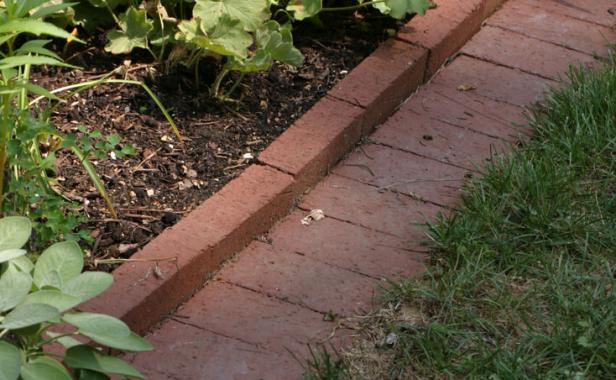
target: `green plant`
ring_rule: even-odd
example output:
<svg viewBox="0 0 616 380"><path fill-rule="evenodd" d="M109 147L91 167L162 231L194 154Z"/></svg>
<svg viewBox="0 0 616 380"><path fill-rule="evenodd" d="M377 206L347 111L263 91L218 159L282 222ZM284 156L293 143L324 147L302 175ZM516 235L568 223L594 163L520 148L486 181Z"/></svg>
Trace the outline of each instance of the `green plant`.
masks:
<svg viewBox="0 0 616 380"><path fill-rule="evenodd" d="M238 72L239 76L227 94L232 93L246 73L265 71L276 61L299 67L303 62L303 55L294 47L290 21L282 24L272 18L282 12L288 15L287 20L292 21L318 16L321 12L350 11L370 6L389 16L399 19L414 13L424 14L428 6L429 0L387 0L359 1L349 6L329 6L330 2L321 0L205 0L183 1L149 1L139 5L127 0L82 0L78 5L87 8L107 8L110 20L116 22L116 28L108 33L108 43L105 49L114 54L127 54L138 48L148 50L155 60L170 65L179 63L195 70L195 76L198 84L199 61L207 57L220 61L220 68L210 89L210 94L220 99L227 99L221 88L222 82L230 72ZM88 29L88 15L79 21ZM92 18L92 22L99 23L99 18Z"/></svg>
<svg viewBox="0 0 616 380"><path fill-rule="evenodd" d="M111 374L131 378L144 378L139 372L121 359L104 354L101 347L106 347L124 351L137 352L151 350L152 346L147 341L133 333L123 322L107 315L83 312L75 312L70 310L103 292L111 285L113 278L110 274L101 272L83 272L83 253L75 242L56 243L45 250L33 263L22 248L31 236L31 225L29 219L22 217L8 217L0 219L0 380L73 379L108 379ZM60 344L64 350L50 349L52 344Z"/></svg>
<svg viewBox="0 0 616 380"><path fill-rule="evenodd" d="M114 79L108 76L97 80L74 84L51 91L33 84L30 80L30 73L33 67L44 65L73 68L63 62L57 54L45 47L51 41L41 39L27 40L27 36L32 35L80 41L67 32L42 19L72 5L41 0L16 1L8 0L0 4L0 174L0 209L3 213L27 215L36 221L37 243L46 242L59 236L69 239L89 239L88 234L76 229L84 218L77 212L80 206L66 197L55 177L55 157L59 150L70 150L79 160L108 207L113 217L117 217L112 203L89 157L100 157L112 152L116 155L133 154L133 150L128 145L116 151L115 146L119 142L116 135L107 136L106 140L91 144L92 139L103 138L97 131L78 140L75 136L59 132L48 120L52 111L65 100L58 97L61 92L72 91L69 95L100 84L111 83L138 85L144 88L160 108L169 121L177 137L181 139L179 132L164 107L148 87L137 81ZM32 95L39 97L31 100Z"/></svg>
<svg viewBox="0 0 616 380"><path fill-rule="evenodd" d="M424 14L429 6L429 0L373 0L369 1L361 0L357 0L355 5L343 6L332 6L330 1L324 0L291 0L283 2L287 4L285 9L291 13L293 18L297 20L302 20L306 18L317 16L319 13L328 12L354 11L366 7L373 7L377 9L382 13L397 19L402 19L408 15L413 14Z"/></svg>

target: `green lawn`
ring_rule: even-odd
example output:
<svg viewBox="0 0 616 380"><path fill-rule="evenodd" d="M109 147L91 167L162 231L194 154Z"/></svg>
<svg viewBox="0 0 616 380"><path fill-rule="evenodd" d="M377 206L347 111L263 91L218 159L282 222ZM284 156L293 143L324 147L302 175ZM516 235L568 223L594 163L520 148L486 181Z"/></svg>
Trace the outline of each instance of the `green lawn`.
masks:
<svg viewBox="0 0 616 380"><path fill-rule="evenodd" d="M548 93L545 103L531 112L529 124L536 131L533 139L510 155L493 159L485 168L481 178L473 180L465 189L465 198L458 212L437 221L428 231L434 242L433 260L425 277L394 283L385 293L385 311L366 328L366 337L380 331L396 340L395 344L377 344L367 359L357 347L337 357L320 354L311 363L312 370L308 377L333 379L350 377L395 378L558 379L616 379L616 55L612 55L598 71L571 69L569 86ZM402 315L410 311L414 318Z"/></svg>

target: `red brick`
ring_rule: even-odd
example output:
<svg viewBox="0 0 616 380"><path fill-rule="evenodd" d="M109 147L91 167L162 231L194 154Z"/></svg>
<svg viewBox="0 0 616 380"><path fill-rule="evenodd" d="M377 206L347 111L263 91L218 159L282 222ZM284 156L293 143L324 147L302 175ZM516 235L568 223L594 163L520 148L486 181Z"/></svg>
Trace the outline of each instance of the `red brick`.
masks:
<svg viewBox="0 0 616 380"><path fill-rule="evenodd" d="M395 191L442 205L455 205L459 200L461 187L464 181L466 170L398 150L376 145L365 145L361 150L357 150L335 169L334 173L366 183L387 190Z"/></svg>
<svg viewBox="0 0 616 380"><path fill-rule="evenodd" d="M401 109L405 112L410 111L422 116L426 116L449 124L470 129L490 136L497 137L512 142L518 141L520 134L528 134L530 130L520 127L526 124L522 108L480 96L471 91L459 91L451 86L445 86L433 83L423 88L406 102Z"/></svg>
<svg viewBox="0 0 616 380"><path fill-rule="evenodd" d="M582 64L590 68L598 62L591 56L555 45L498 28L486 26L462 49L462 53L484 60L519 69L525 72L556 80L565 78L571 64Z"/></svg>
<svg viewBox="0 0 616 380"><path fill-rule="evenodd" d="M318 261L297 253L286 250L279 250L266 243L255 242L242 251L237 261L224 268L219 276L222 280L297 304L304 306L323 313L332 312L338 315L350 316L364 313L377 305L373 303L373 296L377 293L379 282L372 278Z"/></svg>
<svg viewBox="0 0 616 380"><path fill-rule="evenodd" d="M532 75L469 57L461 56L456 59L433 79L433 83L456 90L461 86L472 86L475 94L502 102L520 106L530 105L541 98L548 86L555 86L556 82L551 81Z"/></svg>
<svg viewBox="0 0 616 380"><path fill-rule="evenodd" d="M321 341L331 333L336 325L332 322L324 321L324 315L300 306L278 300L260 293L216 281L212 281L195 295L173 315L176 320L228 337L243 341L255 346L264 348L271 352L284 353L288 350L295 351L303 349L306 344L313 343Z"/></svg>
<svg viewBox="0 0 616 380"><path fill-rule="evenodd" d="M422 227L418 226L434 219L441 208L434 205L418 201L410 197L386 191L381 192L375 187L332 174L319 184L304 199L300 207L307 209L322 208L327 216L357 224L375 230L395 235L404 238L413 238Z"/></svg>
<svg viewBox="0 0 616 380"><path fill-rule="evenodd" d="M155 350L151 352L129 355L132 364L141 371L147 379L158 380L193 380L200 379L225 380L234 379L239 380L301 378L303 371L300 365L289 352L272 352L262 347L171 320L167 320L160 329L155 332L147 338L154 345ZM301 358L308 358L304 355L297 355Z"/></svg>
<svg viewBox="0 0 616 380"><path fill-rule="evenodd" d="M259 155L258 160L263 163L279 169L296 177L295 194L300 194L307 188L318 182L339 159L350 150L353 145L361 138L362 129L364 125L364 109L336 99L326 97L322 99L278 138L264 151Z"/></svg>
<svg viewBox="0 0 616 380"><path fill-rule="evenodd" d="M409 111L401 110L393 116L371 136L371 140L442 162L459 166L472 170L481 165L484 160L489 158L494 154L501 153L507 150L506 144L502 140L482 134L476 132L467 128L463 128L444 123L426 116L421 116Z"/></svg>
<svg viewBox="0 0 616 380"><path fill-rule="evenodd" d="M608 51L607 42L616 40L616 32L608 28L560 15L545 9L533 6L518 0L509 0L498 13L487 20L487 24L508 30L562 46L588 54L606 55Z"/></svg>
<svg viewBox="0 0 616 380"><path fill-rule="evenodd" d="M385 234L356 225L327 217L308 226L301 225L300 221L307 212L299 210L290 215L286 220L275 228L270 234L273 247L277 250L303 254L307 257L332 265L378 278L387 278L399 275L412 275L423 269L422 261L426 256L416 251L427 250L420 245L428 239L426 234L418 229L414 235L401 238Z"/></svg>
<svg viewBox="0 0 616 380"><path fill-rule="evenodd" d="M455 53L479 30L484 14L484 0L448 0L438 2L438 7L430 10L422 17L418 16L414 18L401 28L398 34L399 39L418 45L429 50L426 76L426 80L434 74L449 57Z"/></svg>
<svg viewBox="0 0 616 380"><path fill-rule="evenodd" d="M399 105L405 99L418 87L423 83L427 57L427 53L425 49L392 39L383 43L342 81L330 91L329 95L366 108L365 124L366 128L363 134L368 134L374 126L384 121Z"/></svg>
<svg viewBox="0 0 616 380"><path fill-rule="evenodd" d="M558 14L594 23L600 24L606 27L611 28L616 25L616 15L610 14L608 10L616 7L614 0L569 0L563 1L553 0L549 1L543 0L516 0L530 5L544 9L552 14Z"/></svg>
<svg viewBox="0 0 616 380"><path fill-rule="evenodd" d="M244 247L256 236L265 232L289 210L293 201L290 192L293 182L291 177L271 168L253 165L238 177L184 218L175 226L165 231L131 258L144 262L129 262L114 270L114 284L107 292L86 304L83 309L109 314L122 319L138 332L146 331L188 297L194 290L202 285L209 274L217 269L222 262ZM158 264L163 277L152 275L153 259L177 258L177 262L164 261Z"/></svg>

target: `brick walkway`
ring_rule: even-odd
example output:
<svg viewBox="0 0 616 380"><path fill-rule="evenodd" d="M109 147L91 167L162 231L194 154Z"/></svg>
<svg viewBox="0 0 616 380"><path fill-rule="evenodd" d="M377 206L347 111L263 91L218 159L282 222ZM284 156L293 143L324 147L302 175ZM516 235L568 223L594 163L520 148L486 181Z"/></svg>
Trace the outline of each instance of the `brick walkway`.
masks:
<svg viewBox="0 0 616 380"><path fill-rule="evenodd" d="M299 207L269 233L263 241L255 241L149 337L157 350L130 358L150 379L301 379L302 369L291 353L302 359L307 355L307 343L323 342L333 332L336 324L327 320L327 315L350 316L363 313L376 306L373 300L384 278L421 273L426 253L421 243L425 236L422 223L459 201L462 182L485 159L516 141L525 132L511 123L523 123L522 107L538 99L547 85L555 85L570 63L594 64L593 53L606 54L606 41L616 41L616 33L610 28L616 20L606 11L614 0L511 0L487 21L481 31L462 49L461 54L407 102L361 146L336 167L329 176L304 198ZM306 227L299 222L309 210L323 209L327 217ZM332 339L335 344L347 342L352 332L339 328ZM472 89L460 92L460 86Z"/></svg>

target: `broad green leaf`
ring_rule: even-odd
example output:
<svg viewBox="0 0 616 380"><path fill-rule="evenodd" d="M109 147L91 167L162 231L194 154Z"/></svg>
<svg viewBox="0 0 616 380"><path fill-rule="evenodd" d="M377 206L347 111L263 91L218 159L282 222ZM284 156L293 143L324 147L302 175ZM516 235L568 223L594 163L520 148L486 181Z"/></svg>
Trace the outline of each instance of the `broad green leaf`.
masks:
<svg viewBox="0 0 616 380"><path fill-rule="evenodd" d="M390 10L389 13L390 16L397 19L402 19L408 14L418 13L424 15L429 6L429 0L386 0L385 3Z"/></svg>
<svg viewBox="0 0 616 380"><path fill-rule="evenodd" d="M34 271L34 281L38 288L40 289L46 286L51 286L60 289L70 281L79 276L83 268L84 263L83 258L83 253L76 242L68 241L54 244L43 252L36 263Z"/></svg>
<svg viewBox="0 0 616 380"><path fill-rule="evenodd" d="M10 20L4 23L0 24L0 34L14 34L27 33L37 35L43 35L65 39L72 37L70 33L50 23L35 19L25 18L19 18ZM84 42L78 39L75 39L75 41Z"/></svg>
<svg viewBox="0 0 616 380"><path fill-rule="evenodd" d="M65 294L57 290L50 290L44 289L28 294L21 304L46 304L54 307L61 312L63 312L72 308L81 303L80 299L71 295Z"/></svg>
<svg viewBox="0 0 616 380"><path fill-rule="evenodd" d="M72 380L72 379L65 367L56 361L46 357L41 357L21 367L21 376L23 380Z"/></svg>
<svg viewBox="0 0 616 380"><path fill-rule="evenodd" d="M64 63L54 58L45 56L10 56L0 60L0 69L5 69L23 66L28 64L33 65L50 65L71 68L77 68L76 66Z"/></svg>
<svg viewBox="0 0 616 380"><path fill-rule="evenodd" d="M13 249L22 248L29 239L31 234L32 224L28 218L16 216L12 216L10 217L5 217L0 219L0 250Z"/></svg>
<svg viewBox="0 0 616 380"><path fill-rule="evenodd" d="M269 8L267 0L196 0L195 6L193 10L193 16L201 19L206 29L215 28L221 18L226 16L230 19L239 21L245 31L254 31L264 22L270 18Z"/></svg>
<svg viewBox="0 0 616 380"><path fill-rule="evenodd" d="M300 51L293 46L293 41L291 31L289 26L282 27L275 21L270 21L257 31L257 44L270 55L271 55L273 59L287 64L298 66L303 63L303 56Z"/></svg>
<svg viewBox="0 0 616 380"><path fill-rule="evenodd" d="M20 305L7 314L0 325L0 328L5 329L11 329L11 330L23 328L47 321L51 320L59 315L58 309L45 304L29 304L25 305Z"/></svg>
<svg viewBox="0 0 616 380"><path fill-rule="evenodd" d="M247 56L248 48L253 42L251 35L244 31L240 24L237 20L231 20L228 16L224 16L217 25L206 33L203 30L205 27L199 19L194 19L190 21L180 23L179 28L178 38L195 45L200 48L205 49L216 54L226 56L233 56L242 58Z"/></svg>
<svg viewBox="0 0 616 380"><path fill-rule="evenodd" d="M12 265L16 268L25 273L30 274L34 268L34 265L30 259L26 256L22 256L11 260L10 263Z"/></svg>
<svg viewBox="0 0 616 380"><path fill-rule="evenodd" d="M25 250L19 249L8 249L0 251L0 263L2 263L19 257L23 256L27 253Z"/></svg>
<svg viewBox="0 0 616 380"><path fill-rule="evenodd" d="M19 377L21 364L21 355L19 349L5 341L0 340L0 380L15 380Z"/></svg>
<svg viewBox="0 0 616 380"><path fill-rule="evenodd" d="M113 276L110 274L102 272L85 272L62 286L61 291L66 294L79 298L82 303L104 292L113 282Z"/></svg>
<svg viewBox="0 0 616 380"><path fill-rule="evenodd" d="M143 379L143 375L138 371L127 363L120 359L102 354L95 349L85 345L81 345L67 349L64 361L69 368L80 369L86 369L98 372L128 376L129 377Z"/></svg>
<svg viewBox="0 0 616 380"><path fill-rule="evenodd" d="M233 58L229 59L225 65L225 69L246 73L263 71L268 69L272 65L273 61L272 56L262 49L258 49L253 56L245 60Z"/></svg>
<svg viewBox="0 0 616 380"><path fill-rule="evenodd" d="M148 49L147 41L148 43L147 35L153 28L153 22L147 18L146 11L137 9L131 6L122 17L120 23L120 30L114 30L108 34L108 43L104 49L114 54L125 54L130 52L135 48L141 48Z"/></svg>
<svg viewBox="0 0 616 380"><path fill-rule="evenodd" d="M88 337L96 342L112 348L129 351L144 351L151 350L152 346L144 339L132 333L126 324L120 320L104 314L88 313L75 313L73 314L67 314L63 316L64 321L78 328L78 332Z"/></svg>
<svg viewBox="0 0 616 380"><path fill-rule="evenodd" d="M30 275L22 272L10 265L4 273L0 277L0 312L4 312L13 308L19 304L25 299L32 287L32 279Z"/></svg>

